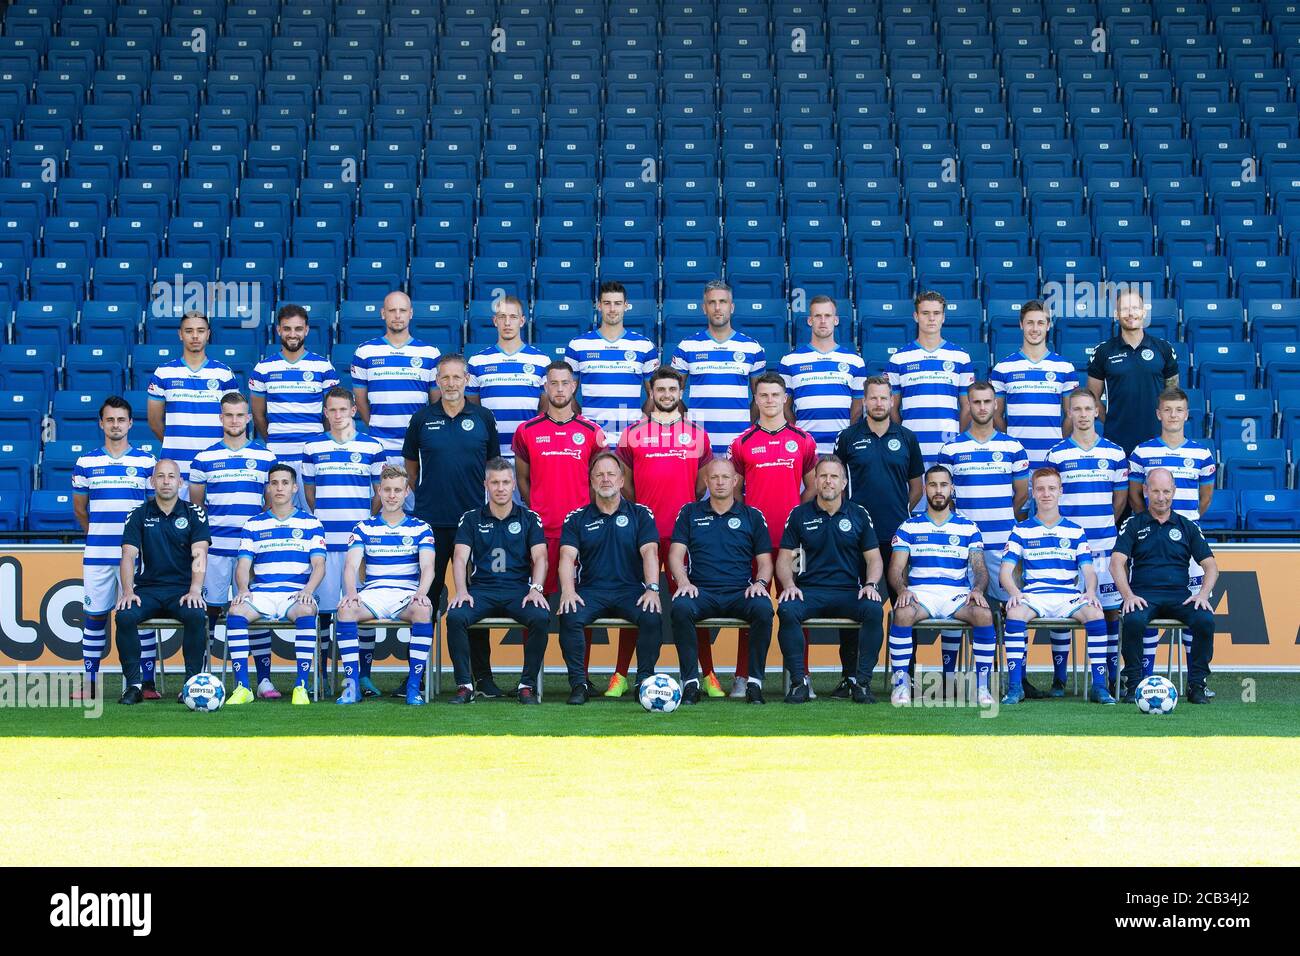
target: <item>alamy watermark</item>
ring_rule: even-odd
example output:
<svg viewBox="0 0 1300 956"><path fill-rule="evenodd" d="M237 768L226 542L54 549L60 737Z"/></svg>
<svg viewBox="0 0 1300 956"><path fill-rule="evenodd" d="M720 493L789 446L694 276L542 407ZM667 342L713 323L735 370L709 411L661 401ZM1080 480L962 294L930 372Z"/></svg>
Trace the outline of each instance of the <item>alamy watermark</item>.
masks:
<svg viewBox="0 0 1300 956"><path fill-rule="evenodd" d="M103 691L92 698L78 699L73 696L84 687L84 675L79 671L28 671L24 666L9 670L0 671L0 709L36 709L55 708L80 709L86 718L99 718L103 713Z"/></svg>

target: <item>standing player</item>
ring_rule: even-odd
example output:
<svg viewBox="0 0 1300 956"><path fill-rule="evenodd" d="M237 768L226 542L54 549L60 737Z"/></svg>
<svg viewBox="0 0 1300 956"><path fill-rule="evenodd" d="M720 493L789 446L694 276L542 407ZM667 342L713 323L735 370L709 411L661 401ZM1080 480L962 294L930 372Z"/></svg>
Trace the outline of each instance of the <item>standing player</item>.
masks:
<svg viewBox="0 0 1300 956"><path fill-rule="evenodd" d="M270 471L268 483L269 508L248 521L243 532L235 574L237 592L227 619L227 636L237 686L227 702L230 706L246 704L256 699L249 685L247 666L249 625L258 621L293 621L296 629L295 652L297 671L292 697L293 705L310 704L307 683L311 670L316 639L316 590L325 573L324 528L316 518L292 504L298 488L292 467L277 463Z"/></svg>
<svg viewBox="0 0 1300 956"><path fill-rule="evenodd" d="M413 414L437 398L436 369L441 352L436 347L413 337L410 330L412 311L410 298L396 290L385 297L382 312L386 334L359 345L353 359L351 373L358 415L370 435L380 441L386 452L388 463L401 464L401 451L408 424Z"/></svg>
<svg viewBox="0 0 1300 956"><path fill-rule="evenodd" d="M148 420L151 431L162 441L162 455L176 461L181 471L182 482L187 482L190 464L195 454L220 440L223 434L220 403L223 396L238 387L233 371L226 364L207 358L206 349L210 339L210 326L207 318L200 312L190 311L182 318L179 335L184 347L181 357L157 367L147 388L149 398Z"/></svg>
<svg viewBox="0 0 1300 956"><path fill-rule="evenodd" d="M208 554L204 590L211 626L215 628L217 619L230 600L233 576L244 524L265 509L265 492L270 470L277 460L261 441L248 438L249 404L239 392L229 392L221 400L222 440L195 455L190 470L190 500L206 510L212 539ZM257 697L277 700L280 696L271 679L272 633L263 629L250 635L250 642L257 678Z"/></svg>
<svg viewBox="0 0 1300 956"><path fill-rule="evenodd" d="M1156 415L1160 423L1160 436L1139 444L1130 454L1129 502L1134 514L1146 510L1146 477L1155 468L1166 468L1174 478L1173 512L1199 525L1201 517L1212 503L1216 473L1215 453L1206 443L1186 437L1185 428L1189 415L1188 396L1181 388L1173 387L1164 390L1157 398ZM1143 677L1153 673L1159 634L1153 627L1146 630L1143 660ZM1193 559L1189 563L1189 590L1194 594L1201 589L1203 572L1200 564ZM1193 637L1190 629L1183 629L1183 642L1189 656ZM1213 692L1206 688L1206 696L1213 697Z"/></svg>
<svg viewBox="0 0 1300 956"><path fill-rule="evenodd" d="M834 299L825 295L817 295L809 303L808 324L812 331L808 347L791 352L782 359L779 371L789 391L787 418L816 439L819 454L830 454L839 434L861 418L862 410L862 393L866 371L864 360L853 348L836 344L835 333L839 320Z"/></svg>
<svg viewBox="0 0 1300 956"><path fill-rule="evenodd" d="M1105 391L1105 406L1101 418L1106 436L1124 449L1126 455L1131 455L1136 446L1158 434L1152 415L1159 395L1164 389L1178 386L1179 374L1176 352L1169 342L1148 334L1146 308L1141 294L1135 290L1126 290L1117 297L1116 310L1120 333L1097 346L1089 363L1087 386L1101 403Z"/></svg>
<svg viewBox="0 0 1300 956"><path fill-rule="evenodd" d="M307 312L299 305L285 305L278 311L276 326L281 348L256 364L249 378L252 413L257 433L279 460L300 471L304 444L321 431L323 396L340 381L331 363L323 356L306 350L305 345L309 321ZM304 508L305 498L295 503ZM300 497L305 490L300 486Z"/></svg>
<svg viewBox="0 0 1300 956"><path fill-rule="evenodd" d="M355 425L356 406L353 393L336 385L325 395L324 406L329 431L314 436L304 444L301 479L308 508L322 523L326 550L324 575L319 584L317 602L321 639L327 646L330 615L338 609L344 590L344 568L355 528L378 510L380 505L377 490L388 453L376 437L358 431ZM369 626L360 636L362 656L359 669L359 690L367 697L379 696L379 691L370 678L375 642L375 630Z"/></svg>
<svg viewBox="0 0 1300 956"><path fill-rule="evenodd" d="M979 526L953 509L952 475L944 465L934 465L925 474L926 511L906 519L896 532L888 574L897 595L889 635L889 654L893 688L891 703L907 706L912 701L908 671L914 652L913 625L927 618L956 618L972 625L972 643L977 676L977 700L982 707L994 704L989 682L995 659L996 639L992 615L985 596L988 581Z"/></svg>
<svg viewBox="0 0 1300 956"><path fill-rule="evenodd" d="M767 372L755 380L754 391L758 420L731 443L729 454L741 478L744 502L762 512L768 525L774 559L780 546L787 519L795 507L815 494L813 476L817 463L817 444L810 434L786 421L787 390L779 373ZM739 631L733 698L744 698L748 684L749 634L747 627Z"/></svg>
<svg viewBox="0 0 1300 956"><path fill-rule="evenodd" d="M405 513L404 505L409 489L405 470L391 465L383 467L378 485L381 511L358 522L350 534L343 574L342 597L337 606L339 655L345 675L343 692L338 704L354 704L360 700L358 620L402 620L411 624L406 703L422 706L421 684L433 638L432 607L427 595L434 572L434 541L428 524ZM358 589L364 563L365 585Z"/></svg>
<svg viewBox="0 0 1300 956"><path fill-rule="evenodd" d="M571 689L569 705L585 705L590 693L583 653L583 632L597 618L611 616L632 620L638 627L636 688L655 671L662 637L657 528L647 507L623 499L624 473L620 459L612 451L602 451L592 458L589 468L593 502L571 513L565 518L560 551L560 639Z"/></svg>
<svg viewBox="0 0 1300 956"><path fill-rule="evenodd" d="M146 500L156 460L149 453L133 448L127 439L132 422L131 404L117 395L104 400L99 413L99 424L105 440L100 448L77 458L72 479L74 516L86 535L83 557L84 610L82 643L85 685L74 699L92 699L98 694L97 681L100 663L107 646L108 614L117 605L123 529L129 513ZM153 677L156 660L156 640L152 631L141 635L142 688L145 699L158 699Z"/></svg>
<svg viewBox="0 0 1300 956"><path fill-rule="evenodd" d="M962 435L944 445L939 454L939 461L952 475L956 508L961 515L975 522L980 531L988 577L988 598L999 601L1007 600L1000 583L1000 562L1004 546L1017 521L1024 517L1025 502L1028 498L1028 458L1023 446L1015 439L997 430L993 424L996 407L996 392L988 382L975 382L966 390L971 426ZM961 632L942 632L942 660L944 673L955 673Z"/></svg>
<svg viewBox="0 0 1300 956"><path fill-rule="evenodd" d="M914 317L918 328L917 340L891 355L887 375L894 393L892 415L894 421L906 426L915 433L927 466L936 462L942 445L956 437L969 423L970 417L965 389L974 381L973 367L968 352L947 342L941 333L945 315L946 300L938 292L923 292L916 297Z"/></svg>
<svg viewBox="0 0 1300 956"><path fill-rule="evenodd" d="M435 544L434 576L429 595L436 621L444 591L448 566L453 558L458 522L465 512L482 504L486 462L498 455L500 446L495 419L491 411L479 404L466 401L465 392L468 379L466 359L457 353L442 356L437 370L440 398L417 412L410 421L402 451L409 480L415 486L414 514L431 526ZM477 693L492 698L503 696L492 677L488 636L477 632L471 637L471 664ZM393 696L406 696L406 687L399 687Z"/></svg>
<svg viewBox="0 0 1300 956"><path fill-rule="evenodd" d="M1097 591L1106 622L1107 690L1114 697L1119 669L1120 611L1122 601L1110 573L1110 556L1116 540L1118 522L1127 508L1128 482L1128 459L1121 447L1098 434L1095 427L1099 406L1096 396L1086 388L1077 388L1066 397L1071 423L1071 434L1047 452L1047 465L1058 470L1062 484L1059 506L1061 514L1085 530L1098 580ZM1053 695L1063 696L1066 676L1065 658L1058 661L1054 652Z"/></svg>
<svg viewBox="0 0 1300 956"><path fill-rule="evenodd" d="M601 320L599 326L571 340L565 350L565 361L572 367L579 382L581 407L587 417L601 426L612 445L616 444L624 428L639 420L646 403L646 382L659 363L657 349L647 337L624 327L624 316L628 306L625 288L620 282L610 280L601 283L597 299Z"/></svg>
<svg viewBox="0 0 1300 956"><path fill-rule="evenodd" d="M1107 690L1106 655L1106 626L1096 593L1097 575L1085 530L1059 513L1062 482L1053 468L1040 468L1032 474L1033 493L1037 507L1034 517L1014 528L1006 545L1000 573L1002 588L1008 595L1004 628L1009 684L1002 704L1015 704L1024 699L1023 680L1026 653L1027 623L1035 618L1073 618L1085 624L1088 660L1092 678L1089 701L1114 706L1115 700ZM1022 587L1016 584L1017 571L1022 576ZM1080 577L1084 586L1080 593Z"/></svg>
<svg viewBox="0 0 1300 956"><path fill-rule="evenodd" d="M659 367L650 378L651 408L647 417L625 430L619 440L618 453L628 472L628 485L624 495L652 510L660 537L659 550L661 561L667 562L676 518L684 506L698 499L704 491L704 467L713 457L708 434L703 427L685 417L682 402L682 376L670 367ZM620 629L616 668L604 696L621 697L628 689L628 672L635 644L634 634ZM697 633L697 653L702 685L707 696L717 698L726 696L716 675L708 632ZM670 588L676 581L670 570Z"/></svg>
<svg viewBox="0 0 1300 956"><path fill-rule="evenodd" d="M498 303L492 321L498 332L497 343L475 353L468 361L467 398L488 408L495 418L500 442L500 456L513 459L512 441L515 431L520 424L545 410L543 393L544 371L551 362L543 352L521 340L522 330L526 322L522 301L515 296L503 296Z"/></svg>
<svg viewBox="0 0 1300 956"><path fill-rule="evenodd" d="M452 703L467 704L475 700L470 662L469 627L489 616L505 616L525 627L524 662L518 687L518 701L525 705L539 704L538 690L550 629L550 612L544 594L547 554L541 519L537 513L515 503L515 472L505 458L495 457L487 463L486 487L488 503L465 512L458 528L453 571L455 589L447 615L448 644L458 689Z"/></svg>
<svg viewBox="0 0 1300 956"><path fill-rule="evenodd" d="M705 428L711 439L713 455L725 454L731 443L751 423L751 382L764 371L766 359L761 345L749 336L734 330L732 324L734 303L730 287L719 279L705 285L703 305L708 324L706 329L682 340L674 350L671 366L685 377L688 383L687 405L691 419Z"/></svg>
<svg viewBox="0 0 1300 956"><path fill-rule="evenodd" d="M1073 364L1048 348L1046 340L1052 324L1044 303L1030 300L1020 309L1021 348L995 365L989 378L999 397L995 426L1020 442L1026 452L1031 470L1041 467L1048 451L1070 432L1068 416L1063 425L1064 397L1080 384Z"/></svg>

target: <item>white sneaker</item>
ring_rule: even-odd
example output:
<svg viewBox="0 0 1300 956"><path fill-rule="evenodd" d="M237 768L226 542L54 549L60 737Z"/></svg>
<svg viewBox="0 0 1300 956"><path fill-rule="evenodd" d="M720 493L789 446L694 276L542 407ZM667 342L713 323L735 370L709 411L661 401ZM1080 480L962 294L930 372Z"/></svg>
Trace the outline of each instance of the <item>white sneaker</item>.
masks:
<svg viewBox="0 0 1300 956"><path fill-rule="evenodd" d="M895 686L891 694L891 703L895 706L909 706L911 702L911 692L909 684L906 681Z"/></svg>
<svg viewBox="0 0 1300 956"><path fill-rule="evenodd" d="M256 696L261 699L265 699L269 700L280 699L282 695L278 692L269 678L264 678L259 682L256 692Z"/></svg>
<svg viewBox="0 0 1300 956"><path fill-rule="evenodd" d="M810 700L818 698L813 688L811 681L811 675L809 674L806 681Z"/></svg>
<svg viewBox="0 0 1300 956"><path fill-rule="evenodd" d="M993 706L995 699L990 691L985 688L980 688L977 692L977 702L980 707L989 707Z"/></svg>
<svg viewBox="0 0 1300 956"><path fill-rule="evenodd" d="M748 682L746 678L736 677L729 695L730 699L745 699L746 695L746 688Z"/></svg>

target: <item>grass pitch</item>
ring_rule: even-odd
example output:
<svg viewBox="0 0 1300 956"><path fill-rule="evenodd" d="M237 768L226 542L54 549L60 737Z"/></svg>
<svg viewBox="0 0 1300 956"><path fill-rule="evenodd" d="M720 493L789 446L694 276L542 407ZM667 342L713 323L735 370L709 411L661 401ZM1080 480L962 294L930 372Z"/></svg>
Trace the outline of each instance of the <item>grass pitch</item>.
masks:
<svg viewBox="0 0 1300 956"><path fill-rule="evenodd" d="M184 864L190 843L228 846L231 863L368 864L464 863L633 864L638 845L677 846L684 864L1125 864L1148 860L1154 842L1164 865L1286 864L1300 858L1300 830L1287 824L1300 810L1300 680L1294 675L1219 674L1212 680L1219 698L1207 708L1181 704L1169 717L1146 717L1130 706L1103 708L1073 699L1025 703L982 718L976 708L907 710L819 699L803 707L784 706L770 681L766 709L724 699L654 717L627 698L566 708L563 680L552 677L544 706L525 709L512 700L413 709L387 698L344 709L328 702L295 709L284 699L198 716L169 700L123 709L110 700L98 720L74 710L10 710L0 713L0 766L4 767L8 837L0 843L1 864ZM822 674L816 682L826 695L836 679Z"/></svg>

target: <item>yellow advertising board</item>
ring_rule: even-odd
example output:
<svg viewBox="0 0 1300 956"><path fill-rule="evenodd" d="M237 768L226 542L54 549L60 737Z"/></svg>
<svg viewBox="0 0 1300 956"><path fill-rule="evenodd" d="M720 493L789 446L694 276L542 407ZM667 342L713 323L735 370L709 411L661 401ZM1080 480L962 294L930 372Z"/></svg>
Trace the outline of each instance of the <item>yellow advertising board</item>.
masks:
<svg viewBox="0 0 1300 956"><path fill-rule="evenodd" d="M1222 573L1214 594L1217 625L1214 665L1216 669L1300 670L1300 546L1220 545L1215 548ZM81 663L82 588L80 546L0 546L0 667L75 668ZM494 634L493 664L504 670L518 669L522 662L521 633L514 632ZM811 664L821 668L839 668L837 636L831 631L812 632ZM375 655L378 666L398 664L405 658L405 630L383 635ZM719 670L729 672L735 663L736 631L727 628L716 636L712 650ZM605 670L614 664L614 647L605 632L595 632L591 666ZM921 664L938 664L937 635L918 631ZM1045 634L1040 634L1031 650L1031 665L1045 665L1051 662ZM551 669L564 666L557 639L549 644L546 662ZM292 643L276 635L276 656L292 659ZM179 654L179 634L165 635L164 647L169 657ZM660 666L672 669L676 656L671 644L664 645ZM773 668L779 667L779 651L773 639L769 660ZM111 649L104 666L112 667L117 660Z"/></svg>

